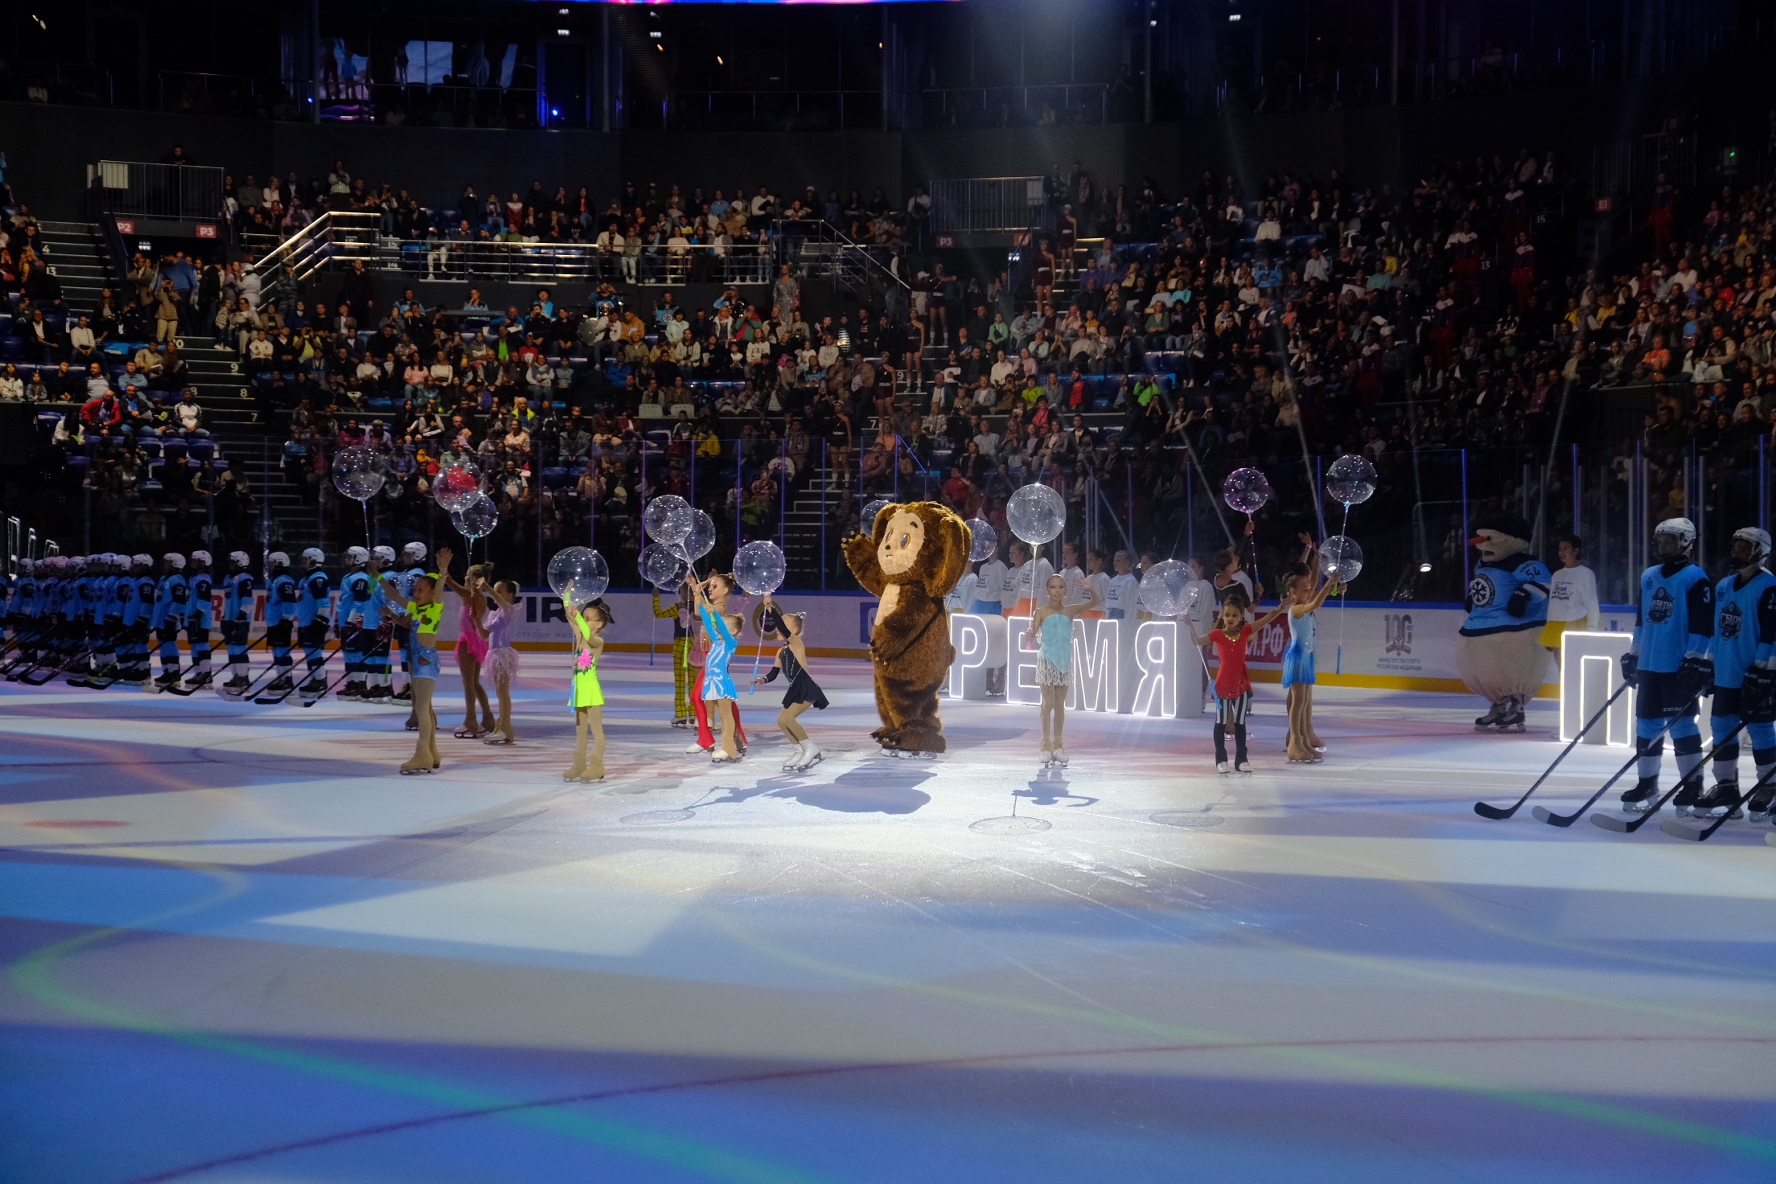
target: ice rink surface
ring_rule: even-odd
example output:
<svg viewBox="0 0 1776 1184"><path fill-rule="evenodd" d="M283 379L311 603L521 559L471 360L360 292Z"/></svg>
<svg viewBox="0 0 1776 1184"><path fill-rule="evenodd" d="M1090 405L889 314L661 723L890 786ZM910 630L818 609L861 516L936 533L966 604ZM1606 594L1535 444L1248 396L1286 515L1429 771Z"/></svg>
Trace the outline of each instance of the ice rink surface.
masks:
<svg viewBox="0 0 1776 1184"><path fill-rule="evenodd" d="M1475 735L1476 698L1321 688L1317 724L1329 747L1321 766L1286 764L1280 691L1260 687L1250 776L1218 777L1202 722L1070 715L1066 771L1038 769L1036 708L945 702L949 754L930 763L878 756L867 665L816 661L834 707L803 718L828 757L806 774L783 774L775 686L741 700L753 748L737 767L683 755L668 667L626 654L605 660L610 778L597 786L562 783L572 738L564 655L526 655L514 748L451 738L462 703L453 668L439 681L441 774L396 776L412 746L398 710L324 701L311 709L52 687L0 689L0 1009L0 1178L15 1184L484 1184L509 1181L996 1182L1747 1182L1776 1180L1776 852L1744 821L1697 845L1647 826L1634 835L1476 817L1476 798L1508 804L1554 759L1552 704L1537 705L1525 736ZM1580 747L1540 796L1576 805L1623 761L1626 750Z"/></svg>

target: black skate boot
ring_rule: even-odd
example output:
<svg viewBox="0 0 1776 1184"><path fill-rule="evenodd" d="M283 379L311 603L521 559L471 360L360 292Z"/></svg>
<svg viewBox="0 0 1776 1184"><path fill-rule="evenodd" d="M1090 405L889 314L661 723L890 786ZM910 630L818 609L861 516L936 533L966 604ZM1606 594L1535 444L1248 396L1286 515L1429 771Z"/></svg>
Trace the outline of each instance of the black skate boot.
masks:
<svg viewBox="0 0 1776 1184"><path fill-rule="evenodd" d="M272 694L286 692L293 690L295 685L292 677L287 674L279 674L266 689L268 693Z"/></svg>
<svg viewBox="0 0 1776 1184"><path fill-rule="evenodd" d="M1772 814L1772 805L1776 803L1776 785L1767 785L1753 794L1746 806L1749 819L1754 823L1770 823Z"/></svg>
<svg viewBox="0 0 1776 1184"><path fill-rule="evenodd" d="M1717 782L1705 791L1697 794L1691 805L1691 813L1698 818L1707 818L1717 816L1716 811L1722 812L1730 820L1744 818L1744 812L1741 804L1737 780L1724 780Z"/></svg>
<svg viewBox="0 0 1776 1184"><path fill-rule="evenodd" d="M1505 716L1510 703L1508 699L1492 704L1488 712L1474 721L1475 731L1480 732L1488 732L1494 730Z"/></svg>
<svg viewBox="0 0 1776 1184"><path fill-rule="evenodd" d="M1622 793L1621 800L1624 809L1633 812L1643 812L1651 809L1652 801L1659 795L1659 784L1657 776L1641 778L1635 787Z"/></svg>
<svg viewBox="0 0 1776 1184"><path fill-rule="evenodd" d="M1495 725L1495 731L1502 733L1521 733L1525 731L1526 718L1521 699L1517 697L1511 697L1505 701L1505 710Z"/></svg>

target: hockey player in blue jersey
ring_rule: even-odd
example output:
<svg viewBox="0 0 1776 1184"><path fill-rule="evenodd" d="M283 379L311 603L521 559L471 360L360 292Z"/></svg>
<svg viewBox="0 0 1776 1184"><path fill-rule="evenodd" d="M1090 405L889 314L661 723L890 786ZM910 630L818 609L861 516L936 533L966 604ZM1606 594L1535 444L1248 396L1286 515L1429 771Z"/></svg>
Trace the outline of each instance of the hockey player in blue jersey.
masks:
<svg viewBox="0 0 1776 1184"><path fill-rule="evenodd" d="M373 601L377 578L373 571L371 554L366 548L353 546L346 551L347 570L341 581L337 620L337 630L344 653L346 680L337 697L343 701L362 701L369 691L367 654L375 642L377 621Z"/></svg>
<svg viewBox="0 0 1776 1184"><path fill-rule="evenodd" d="M1518 514L1500 513L1482 517L1470 542L1481 554L1467 587L1467 617L1460 630L1457 645L1457 668L1466 686L1490 702L1490 710L1475 721L1476 731L1523 732L1526 705L1540 690L1548 674L1550 658L1538 640L1547 620L1551 579L1547 566L1528 553L1531 528Z"/></svg>
<svg viewBox="0 0 1776 1184"><path fill-rule="evenodd" d="M300 690L305 698L321 694L326 688L326 680L321 671L326 661L325 643L332 619L331 581L324 569L325 555L319 548L307 548L302 553L301 558L306 569L298 581L298 599L296 611L297 637L303 649L307 676Z"/></svg>
<svg viewBox="0 0 1776 1184"><path fill-rule="evenodd" d="M138 686L146 684L151 674L149 647L151 627L158 587L152 572L155 560L147 554L138 554L131 557L129 571L123 582L128 586L128 601L125 606L124 633L128 656L120 664L119 681Z"/></svg>
<svg viewBox="0 0 1776 1184"><path fill-rule="evenodd" d="M296 580L289 570L291 565L288 555L280 551L267 556L268 572L265 612L267 644L271 651L275 677L266 690L273 693L288 691L294 688L292 651L300 592Z"/></svg>
<svg viewBox="0 0 1776 1184"><path fill-rule="evenodd" d="M1621 660L1623 679L1636 687L1636 727L1639 781L1621 799L1628 810L1649 810L1659 793L1658 783L1663 747L1662 735L1669 725L1680 781L1700 783L1701 744L1696 701L1713 686L1713 664L1708 656L1715 628L1714 589L1704 570L1690 558L1697 531L1688 518L1672 518L1659 523L1654 532L1654 552L1660 562L1642 572L1633 641Z"/></svg>
<svg viewBox="0 0 1776 1184"><path fill-rule="evenodd" d="M1697 779L1684 785L1673 802L1679 815L1692 811L1701 818L1720 808L1734 817L1742 816L1738 779L1739 740L1728 740L1743 721L1745 735L1750 737L1758 781L1776 774L1776 672L1769 668L1776 650L1776 577L1763 566L1771 551L1771 536L1761 528L1749 527L1735 532L1731 545L1733 572L1715 586L1715 629L1708 655L1713 663L1711 731L1715 749L1714 784L1704 790ZM1751 805L1754 815L1767 816L1776 785L1764 785Z"/></svg>
<svg viewBox="0 0 1776 1184"><path fill-rule="evenodd" d="M150 622L160 659L161 673L154 681L155 689L164 689L177 685L181 678L178 637L189 608L189 584L185 574L186 558L179 553L166 553L161 560L163 574L156 588L154 607Z"/></svg>
<svg viewBox="0 0 1776 1184"><path fill-rule="evenodd" d="M218 689L225 695L241 695L249 686L247 655L254 608L255 581L249 570L251 560L245 552L235 551L228 556L229 569L223 579L224 606L221 622L221 631L227 647L230 677Z"/></svg>
<svg viewBox="0 0 1776 1184"><path fill-rule="evenodd" d="M211 647L209 636L214 623L213 578L210 568L213 559L208 551L194 550L189 557L187 578L189 605L184 621L184 630L191 657L190 685L195 688L209 683L213 677L210 668Z"/></svg>
<svg viewBox="0 0 1776 1184"><path fill-rule="evenodd" d="M364 629L374 629L377 635L369 644L366 668L368 688L364 696L366 702L383 703L392 701L390 652L395 631L383 618L386 595L382 580L383 573L393 570L397 560L394 550L387 546L377 546L371 552L370 573L374 579L374 586L364 625Z"/></svg>

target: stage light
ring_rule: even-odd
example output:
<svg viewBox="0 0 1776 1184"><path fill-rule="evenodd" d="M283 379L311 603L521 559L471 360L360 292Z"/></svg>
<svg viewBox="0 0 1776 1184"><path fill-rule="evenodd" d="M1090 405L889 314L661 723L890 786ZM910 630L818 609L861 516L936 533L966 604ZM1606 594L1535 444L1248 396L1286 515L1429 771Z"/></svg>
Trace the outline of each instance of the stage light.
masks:
<svg viewBox="0 0 1776 1184"><path fill-rule="evenodd" d="M570 29L560 28L556 30L559 36L565 37L570 35Z"/></svg>
<svg viewBox="0 0 1776 1184"><path fill-rule="evenodd" d="M716 61L718 65L725 65L723 58L719 55L716 56Z"/></svg>
<svg viewBox="0 0 1776 1184"><path fill-rule="evenodd" d="M653 39L658 39L662 37L662 32L657 30L650 30L648 36Z"/></svg>
<svg viewBox="0 0 1776 1184"><path fill-rule="evenodd" d="M1419 569L1420 573L1429 573L1432 569L1432 565L1427 562L1420 564Z"/></svg>
<svg viewBox="0 0 1776 1184"><path fill-rule="evenodd" d="M1241 14L1235 13L1229 15L1228 20L1231 22L1239 22L1241 19Z"/></svg>
<svg viewBox="0 0 1776 1184"><path fill-rule="evenodd" d="M552 117L559 117L560 113L559 109L551 108L550 113Z"/></svg>

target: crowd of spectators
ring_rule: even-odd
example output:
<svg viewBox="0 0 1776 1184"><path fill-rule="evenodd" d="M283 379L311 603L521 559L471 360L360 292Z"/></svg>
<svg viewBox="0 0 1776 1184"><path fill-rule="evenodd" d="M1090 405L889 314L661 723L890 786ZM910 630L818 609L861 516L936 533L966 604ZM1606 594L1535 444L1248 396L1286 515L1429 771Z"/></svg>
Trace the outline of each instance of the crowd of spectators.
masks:
<svg viewBox="0 0 1776 1184"><path fill-rule="evenodd" d="M369 186L340 163L326 179L230 187L240 223L291 226L292 210L374 208L393 237L557 235L616 258L618 274L573 305L538 290L528 308L491 309L473 288L429 308L411 290L379 307L373 278L359 268L298 283L291 274L262 279L239 264L137 260L132 307L149 310L156 344L135 365L165 373L182 333L203 329L238 356L267 411L291 411L287 469L321 498L331 451L349 441L386 449L395 475L386 499L415 508L440 464L471 453L490 474L507 523L557 539L613 530L616 556L639 548L638 507L661 490L694 491L731 539L782 531L782 514L817 481L827 488L828 539L843 537L867 497L912 486L993 521L1018 484L1046 481L1083 509L1096 487L1114 492L1136 535L1181 520L1191 473L1363 451L1388 472L1413 451L1461 449L1507 453L1547 442L1568 393L1636 387L1653 400L1641 440L1660 507L1682 507L1684 457L1743 471L1776 430L1768 190L1760 185L1687 196L1662 177L1628 262L1607 271L1547 268L1538 258L1537 217L1565 200L1570 182L1550 153L1442 165L1412 186L1357 186L1344 176L1269 176L1252 191L1210 173L1176 196L1152 183L1100 188L1083 169L1052 168L1040 222L1000 274L958 275L921 237L930 199L917 191L904 206L813 191L785 203L764 186L741 200L649 185L602 202L537 182L505 202L467 188L455 207L424 209L404 192ZM857 310L814 316L803 306L804 279L784 268L770 287L728 288L698 308L681 307L678 290L624 284L621 259L684 239L739 242L808 213L882 246L895 282ZM98 340L122 322L108 305L88 318ZM28 274L11 282L30 312Z"/></svg>

